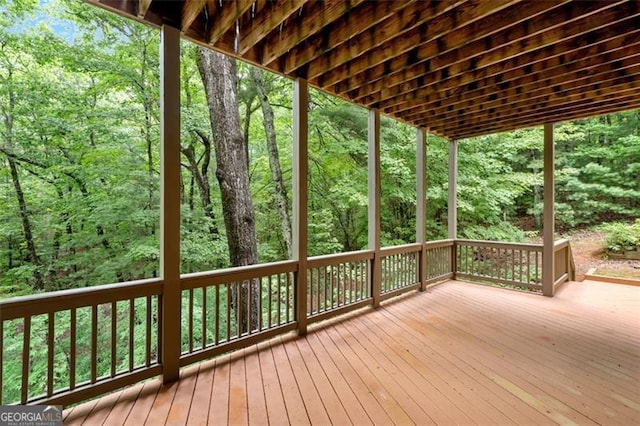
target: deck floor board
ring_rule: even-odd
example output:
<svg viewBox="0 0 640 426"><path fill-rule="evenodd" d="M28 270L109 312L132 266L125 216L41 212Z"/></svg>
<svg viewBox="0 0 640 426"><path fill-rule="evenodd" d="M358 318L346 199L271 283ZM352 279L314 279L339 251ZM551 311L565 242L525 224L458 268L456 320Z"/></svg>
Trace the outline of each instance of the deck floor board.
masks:
<svg viewBox="0 0 640 426"><path fill-rule="evenodd" d="M65 424L233 425L328 424L571 424L640 424L640 287L593 282L565 284L554 299L451 280L421 293L412 293L384 303L379 310L368 309L339 318L312 325L304 338L288 335L183 370L180 382L164 385L155 379L65 411Z"/></svg>

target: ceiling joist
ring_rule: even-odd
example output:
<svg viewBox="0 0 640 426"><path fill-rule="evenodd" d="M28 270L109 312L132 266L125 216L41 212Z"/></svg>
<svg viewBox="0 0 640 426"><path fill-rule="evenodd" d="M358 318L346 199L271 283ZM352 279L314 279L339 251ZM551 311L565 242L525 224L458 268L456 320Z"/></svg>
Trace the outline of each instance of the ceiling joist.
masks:
<svg viewBox="0 0 640 426"><path fill-rule="evenodd" d="M181 29L184 37L286 76L307 79L310 85L365 107L378 109L384 114L451 139L456 139L640 107L640 2L633 0L590 1L566 0L398 0L376 1L352 0L149 0L84 0L151 25L173 25Z"/></svg>

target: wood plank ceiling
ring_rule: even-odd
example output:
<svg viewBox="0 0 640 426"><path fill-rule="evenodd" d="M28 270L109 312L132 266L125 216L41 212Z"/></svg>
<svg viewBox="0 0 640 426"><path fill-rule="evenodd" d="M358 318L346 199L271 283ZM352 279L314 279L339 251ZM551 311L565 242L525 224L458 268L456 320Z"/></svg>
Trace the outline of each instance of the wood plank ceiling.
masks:
<svg viewBox="0 0 640 426"><path fill-rule="evenodd" d="M542 124L581 118L640 107L640 0L583 1L462 0L437 1L415 0L370 1L356 0L87 0L123 15L155 25L165 24L180 28L186 38L284 75L307 79L310 85L368 108L377 108L384 114L450 139L458 139Z"/></svg>

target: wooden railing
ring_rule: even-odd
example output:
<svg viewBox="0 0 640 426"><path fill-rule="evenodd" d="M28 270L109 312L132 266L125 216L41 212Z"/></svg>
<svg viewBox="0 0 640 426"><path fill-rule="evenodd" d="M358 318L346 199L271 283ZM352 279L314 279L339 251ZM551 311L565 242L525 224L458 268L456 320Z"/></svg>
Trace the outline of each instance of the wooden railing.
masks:
<svg viewBox="0 0 640 426"><path fill-rule="evenodd" d="M314 257L307 260L307 316L309 323L314 322L352 310L370 304L372 291L370 283L370 262L374 256L374 251L360 251L354 252Z"/></svg>
<svg viewBox="0 0 640 426"><path fill-rule="evenodd" d="M206 359L271 337L281 333L295 329L295 297L294 274L297 270L297 262L293 261L280 262L185 275L181 276L182 302L182 353L180 361L181 366Z"/></svg>
<svg viewBox="0 0 640 426"><path fill-rule="evenodd" d="M542 290L542 244L507 243L487 241L465 240L457 239L456 244L456 277L497 283L537 290Z"/></svg>
<svg viewBox="0 0 640 426"><path fill-rule="evenodd" d="M334 317L410 290L423 289L429 284L455 277L500 283L537 290L541 289L542 245L462 240L443 240L381 249L378 256L371 250L308 258L306 262L306 280L300 280L298 261L287 261L185 275L181 276L181 342L171 342L181 346L179 365L183 366L251 345L297 328L301 314L310 323ZM28 403L71 404L161 374L163 366L159 355L164 344L161 331L163 280L156 279L55 292L0 301L0 403ZM566 241L558 241L554 248L557 284L573 278L574 270L570 244ZM306 281L306 312L297 312L298 284ZM372 279L374 264L381 269L380 293L375 295ZM34 380L36 374L47 381Z"/></svg>
<svg viewBox="0 0 640 426"><path fill-rule="evenodd" d="M422 248L422 244L409 244L392 247L383 248L380 253L381 265L381 290L382 300L410 290L419 288L421 284L419 273L419 261Z"/></svg>
<svg viewBox="0 0 640 426"><path fill-rule="evenodd" d="M555 265L554 290L565 282L575 280L575 266L570 243L568 240L564 239L555 242L554 249L554 261Z"/></svg>
<svg viewBox="0 0 640 426"><path fill-rule="evenodd" d="M162 343L159 330L162 283L159 279L132 282L69 290L15 298L0 302L0 322L2 329L0 336L0 401L5 404L18 402L22 404L44 402L62 405L79 401L158 375L162 372L158 357L158 349ZM46 376L46 381L34 378L35 374Z"/></svg>
<svg viewBox="0 0 640 426"><path fill-rule="evenodd" d="M426 281L428 284L451 278L454 276L453 258L452 254L455 249L455 241L451 239L447 240L443 240L428 242L425 245L427 261Z"/></svg>

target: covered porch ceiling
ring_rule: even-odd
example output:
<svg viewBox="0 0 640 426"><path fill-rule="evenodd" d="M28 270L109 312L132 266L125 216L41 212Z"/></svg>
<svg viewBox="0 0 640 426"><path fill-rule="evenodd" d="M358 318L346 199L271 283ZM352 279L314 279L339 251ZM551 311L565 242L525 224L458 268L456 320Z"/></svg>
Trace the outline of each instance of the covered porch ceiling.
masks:
<svg viewBox="0 0 640 426"><path fill-rule="evenodd" d="M166 24L180 29L185 38L286 76L305 79L312 86L417 127L427 128L433 133L454 140L541 124L582 118L640 107L640 2L633 0L587 1L463 0L436 1L416 0L375 1L351 0L87 0L125 16L156 26Z"/></svg>

